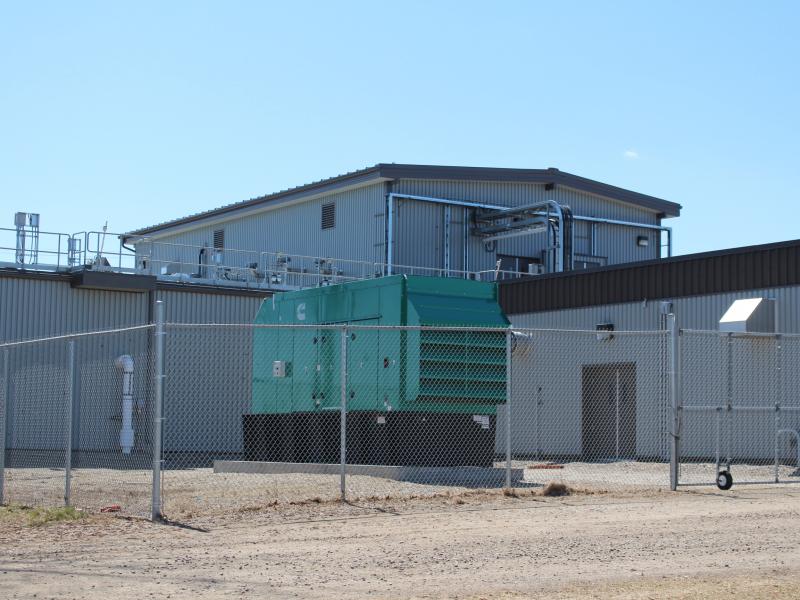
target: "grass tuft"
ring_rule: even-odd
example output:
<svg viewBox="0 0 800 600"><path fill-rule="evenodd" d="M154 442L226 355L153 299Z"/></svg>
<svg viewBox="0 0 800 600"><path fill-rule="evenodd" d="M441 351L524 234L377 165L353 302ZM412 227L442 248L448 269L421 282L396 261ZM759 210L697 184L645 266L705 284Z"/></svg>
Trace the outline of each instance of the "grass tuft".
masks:
<svg viewBox="0 0 800 600"><path fill-rule="evenodd" d="M0 521L19 522L25 522L30 526L40 526L51 523L76 521L86 518L87 514L71 506L51 508L33 507L11 504L13 505L0 506Z"/></svg>
<svg viewBox="0 0 800 600"><path fill-rule="evenodd" d="M573 491L565 484L560 482L556 482L550 481L542 490L542 495L551 497L566 496L570 495Z"/></svg>

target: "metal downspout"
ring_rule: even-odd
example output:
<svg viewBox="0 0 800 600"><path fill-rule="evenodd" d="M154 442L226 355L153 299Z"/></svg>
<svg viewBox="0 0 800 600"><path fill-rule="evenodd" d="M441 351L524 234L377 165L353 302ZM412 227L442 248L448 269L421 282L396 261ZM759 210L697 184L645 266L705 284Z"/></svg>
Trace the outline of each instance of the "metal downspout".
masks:
<svg viewBox="0 0 800 600"><path fill-rule="evenodd" d="M558 235L556 245L556 272L564 272L564 223L563 210L558 202L550 201L555 208L559 224L558 231Z"/></svg>
<svg viewBox="0 0 800 600"><path fill-rule="evenodd" d="M393 253L393 228L394 194L390 192L387 196L387 201L386 210L387 214L386 237L386 275L388 276L392 275Z"/></svg>

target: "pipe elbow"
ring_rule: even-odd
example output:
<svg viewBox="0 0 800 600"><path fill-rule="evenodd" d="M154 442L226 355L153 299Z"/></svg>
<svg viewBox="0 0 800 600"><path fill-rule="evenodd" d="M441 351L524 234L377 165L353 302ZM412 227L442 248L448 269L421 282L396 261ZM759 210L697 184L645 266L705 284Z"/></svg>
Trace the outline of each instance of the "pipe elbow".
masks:
<svg viewBox="0 0 800 600"><path fill-rule="evenodd" d="M115 361L115 365L125 373L132 373L134 369L134 360L131 356L126 354L118 357Z"/></svg>

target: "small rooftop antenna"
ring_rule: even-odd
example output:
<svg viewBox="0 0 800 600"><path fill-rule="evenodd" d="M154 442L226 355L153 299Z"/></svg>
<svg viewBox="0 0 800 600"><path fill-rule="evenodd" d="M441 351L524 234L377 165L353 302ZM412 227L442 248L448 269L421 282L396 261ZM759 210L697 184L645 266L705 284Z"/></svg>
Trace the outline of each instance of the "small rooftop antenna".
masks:
<svg viewBox="0 0 800 600"><path fill-rule="evenodd" d="M107 229L108 225L108 221L106 221L102 229L102 237L99 241L98 253L97 254L96 259L98 263L102 256Z"/></svg>

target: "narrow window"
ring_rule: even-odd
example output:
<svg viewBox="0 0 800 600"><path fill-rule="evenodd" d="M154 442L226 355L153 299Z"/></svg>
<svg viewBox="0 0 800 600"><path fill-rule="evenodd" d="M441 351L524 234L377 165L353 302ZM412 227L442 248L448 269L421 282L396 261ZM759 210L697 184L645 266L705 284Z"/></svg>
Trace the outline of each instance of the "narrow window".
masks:
<svg viewBox="0 0 800 600"><path fill-rule="evenodd" d="M335 228L335 203L328 203L322 205L321 222L321 228L326 229Z"/></svg>
<svg viewBox="0 0 800 600"><path fill-rule="evenodd" d="M220 250L224 249L224 229L220 229L213 232L213 248L216 250Z"/></svg>

